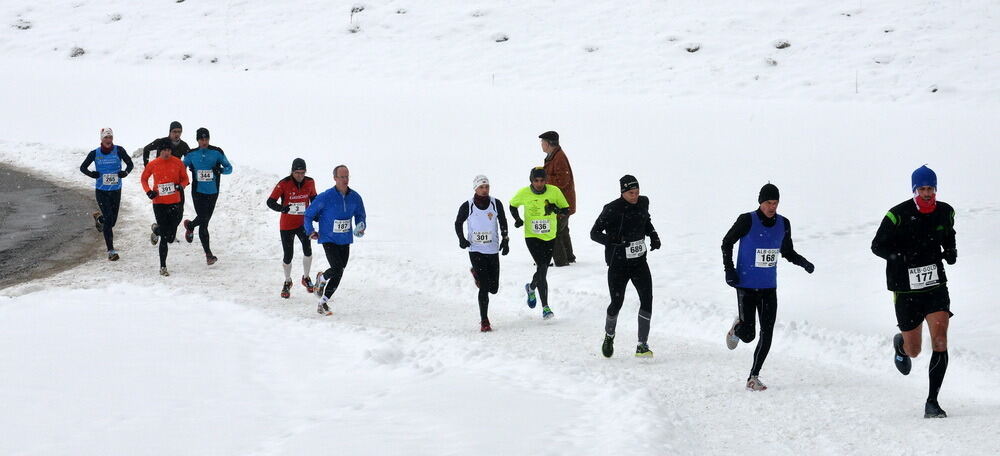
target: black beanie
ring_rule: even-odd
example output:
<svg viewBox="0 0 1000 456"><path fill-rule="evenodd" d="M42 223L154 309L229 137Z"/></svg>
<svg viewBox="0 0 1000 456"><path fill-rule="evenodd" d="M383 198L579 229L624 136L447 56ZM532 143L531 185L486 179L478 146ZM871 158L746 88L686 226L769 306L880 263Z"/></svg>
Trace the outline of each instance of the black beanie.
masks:
<svg viewBox="0 0 1000 456"><path fill-rule="evenodd" d="M543 167L534 167L531 171L529 175L529 180L532 181L537 178L546 178L546 173Z"/></svg>
<svg viewBox="0 0 1000 456"><path fill-rule="evenodd" d="M196 139L206 139L210 138L210 134L208 129L203 127L201 127L196 130Z"/></svg>
<svg viewBox="0 0 1000 456"><path fill-rule="evenodd" d="M548 131L543 133L538 137L541 139L558 143L559 139L559 135L557 132L553 131Z"/></svg>
<svg viewBox="0 0 1000 456"><path fill-rule="evenodd" d="M181 123L178 121L171 121L170 126L168 131L172 131L174 129L181 129L183 130Z"/></svg>
<svg viewBox="0 0 1000 456"><path fill-rule="evenodd" d="M305 160L301 158L295 158L292 163L291 170L293 172L299 170L305 170L307 169Z"/></svg>
<svg viewBox="0 0 1000 456"><path fill-rule="evenodd" d="M629 190L634 189L638 189L639 185L636 178L631 175L626 175L620 178L620 192L623 193Z"/></svg>
<svg viewBox="0 0 1000 456"><path fill-rule="evenodd" d="M779 191L777 187L771 183L767 183L761 188L758 199L758 203L762 203L769 200L779 200Z"/></svg>

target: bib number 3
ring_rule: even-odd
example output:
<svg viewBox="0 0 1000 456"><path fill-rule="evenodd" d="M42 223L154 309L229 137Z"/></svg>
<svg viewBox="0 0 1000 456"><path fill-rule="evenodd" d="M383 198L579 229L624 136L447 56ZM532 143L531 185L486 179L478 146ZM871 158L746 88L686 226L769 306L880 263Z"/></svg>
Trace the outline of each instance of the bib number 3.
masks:
<svg viewBox="0 0 1000 456"><path fill-rule="evenodd" d="M928 265L923 267L909 268L908 270L910 289L915 290L937 285L939 282L939 278L937 265Z"/></svg>
<svg viewBox="0 0 1000 456"><path fill-rule="evenodd" d="M777 261L777 256L779 252L779 249L761 249L756 249L755 262L755 267L762 268L772 268L776 267Z"/></svg>
<svg viewBox="0 0 1000 456"><path fill-rule="evenodd" d="M346 219L344 220L334 220L333 225L333 233L346 233L351 231L351 219Z"/></svg>

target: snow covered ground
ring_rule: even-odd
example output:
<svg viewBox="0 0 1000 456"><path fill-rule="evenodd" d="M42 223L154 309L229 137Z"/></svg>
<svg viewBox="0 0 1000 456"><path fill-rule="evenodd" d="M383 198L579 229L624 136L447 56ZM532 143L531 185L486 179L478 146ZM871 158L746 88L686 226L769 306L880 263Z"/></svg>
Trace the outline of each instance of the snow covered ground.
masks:
<svg viewBox="0 0 1000 456"><path fill-rule="evenodd" d="M994 192L999 136L997 5L990 2L787 2L781 7L670 2L613 7L596 3L435 2L434 6L369 1L350 23L351 2L242 3L20 2L2 15L0 81L0 160L87 189L91 183L75 169L105 125L129 151L165 134L170 120L183 121L188 142L197 126L207 126L234 164L212 223L213 249L221 262L208 269L197 243L171 245L170 278L156 276L156 250L147 243L151 211L134 175L127 179L116 239L123 260L109 264L98 251L94 260L62 274L0 291L0 421L2 454L597 454L602 453L719 454L752 449L766 454L909 454L917 452L992 454L1000 439L999 316L992 306L1000 201ZM948 420L923 421L927 357L918 358L909 377L898 376L890 361L894 317L881 263L867 248L884 211L909 196L909 173L924 162L939 172L939 197L957 207L959 263L948 268L955 315L950 332L951 365L940 397ZM534 268L518 238L503 263L501 291L490 303L495 332L481 335L466 253L458 248L451 224L477 173L491 177L494 196L506 202L542 158L536 135L558 129L576 174L580 208L571 221L579 264L551 270L553 321L524 306L521 288ZM369 210L369 233L356 244L330 318L314 316L315 300L297 286L290 301L278 298L281 278L277 217L263 202L294 157L304 157L320 187L332 186L331 168L345 162ZM742 391L753 348L725 349L722 340L735 311L735 295L723 282L718 244L736 216L755 207L757 189L769 179L783 191L779 211L791 219L797 250L818 266L812 276L784 262L779 269L779 327L761 377L771 388L760 395ZM655 284L651 362L630 357L637 301L631 290L619 323L618 354L609 361L599 355L607 293L601 248L586 235L603 204L616 197L618 176L637 175L665 247L649 256ZM695 40L703 47L693 54L680 48ZM787 39L793 46L778 51L776 39ZM73 45L86 53L69 58Z"/></svg>

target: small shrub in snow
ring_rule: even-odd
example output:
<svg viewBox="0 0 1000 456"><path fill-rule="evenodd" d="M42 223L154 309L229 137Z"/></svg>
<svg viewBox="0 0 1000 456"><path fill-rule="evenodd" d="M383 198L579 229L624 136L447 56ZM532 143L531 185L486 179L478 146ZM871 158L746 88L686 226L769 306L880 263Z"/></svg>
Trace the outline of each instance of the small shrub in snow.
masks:
<svg viewBox="0 0 1000 456"><path fill-rule="evenodd" d="M599 48L598 46L585 46L584 48L585 52L591 53L596 51L600 49Z"/></svg>
<svg viewBox="0 0 1000 456"><path fill-rule="evenodd" d="M698 43L690 43L684 48L690 53L694 53L700 50L702 44Z"/></svg>
<svg viewBox="0 0 1000 456"><path fill-rule="evenodd" d="M361 29L359 24L355 24L348 28L348 32L352 34L354 34L359 33Z"/></svg>
<svg viewBox="0 0 1000 456"><path fill-rule="evenodd" d="M210 63L214 63L213 64L218 62L218 58L214 57L210 60Z"/></svg>
<svg viewBox="0 0 1000 456"><path fill-rule="evenodd" d="M407 12L407 10L403 8L399 8L398 10L397 8L396 14L406 14Z"/></svg>
<svg viewBox="0 0 1000 456"><path fill-rule="evenodd" d="M499 34L494 34L492 38L495 42L499 43L508 41L509 40L509 36L505 34L501 33L497 33Z"/></svg>
<svg viewBox="0 0 1000 456"><path fill-rule="evenodd" d="M891 63L894 59L894 57L890 55L887 55L883 56L877 56L873 58L874 62L878 64L886 64Z"/></svg>
<svg viewBox="0 0 1000 456"><path fill-rule="evenodd" d="M32 23L23 19L18 19L12 26L20 30L27 30L32 28Z"/></svg>
<svg viewBox="0 0 1000 456"><path fill-rule="evenodd" d="M774 43L774 47L778 49L784 49L790 47L790 43L788 41L784 40L779 40Z"/></svg>
<svg viewBox="0 0 1000 456"><path fill-rule="evenodd" d="M71 50L70 55L71 59L85 54L86 51L82 48L78 47L73 47Z"/></svg>
<svg viewBox="0 0 1000 456"><path fill-rule="evenodd" d="M476 10L471 13L472 18L473 17L481 17L486 15L487 14L485 11L477 10Z"/></svg>
<svg viewBox="0 0 1000 456"><path fill-rule="evenodd" d="M767 58L765 61L766 64L770 66L777 66L778 62L775 59L771 58Z"/></svg>
<svg viewBox="0 0 1000 456"><path fill-rule="evenodd" d="M351 15L356 14L361 12L365 10L365 6L361 4L356 4L352 7L351 11Z"/></svg>
<svg viewBox="0 0 1000 456"><path fill-rule="evenodd" d="M121 20L122 18L122 16L120 14L116 13L111 15L110 16L109 18L111 22L116 22Z"/></svg>
<svg viewBox="0 0 1000 456"><path fill-rule="evenodd" d="M189 54L183 54L182 56L182 60L187 60L191 58L191 55Z"/></svg>
<svg viewBox="0 0 1000 456"><path fill-rule="evenodd" d="M674 42L679 41L680 37L672 35L665 38L669 42Z"/></svg>

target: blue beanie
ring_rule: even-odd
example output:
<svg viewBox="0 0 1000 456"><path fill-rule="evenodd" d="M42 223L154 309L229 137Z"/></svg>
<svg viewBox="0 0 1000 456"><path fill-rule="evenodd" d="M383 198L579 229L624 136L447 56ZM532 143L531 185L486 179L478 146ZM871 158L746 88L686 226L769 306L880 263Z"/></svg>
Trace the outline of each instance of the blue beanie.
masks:
<svg viewBox="0 0 1000 456"><path fill-rule="evenodd" d="M915 192L917 188L924 186L929 186L937 188L937 180L936 173L925 165L924 165L914 171L911 176L912 191Z"/></svg>

